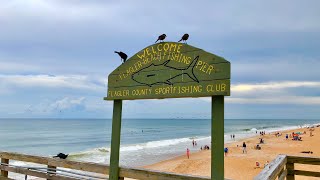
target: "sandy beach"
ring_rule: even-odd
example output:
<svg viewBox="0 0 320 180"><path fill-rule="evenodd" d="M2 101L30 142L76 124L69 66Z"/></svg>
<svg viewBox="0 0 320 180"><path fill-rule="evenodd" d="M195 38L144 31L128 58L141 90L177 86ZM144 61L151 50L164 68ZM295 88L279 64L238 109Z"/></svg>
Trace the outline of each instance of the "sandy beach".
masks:
<svg viewBox="0 0 320 180"><path fill-rule="evenodd" d="M225 178L232 179L253 179L263 168L263 164L267 161L271 162L278 154L285 154L299 156L305 156L320 157L320 127L316 127L312 133L313 136L310 136L310 128L303 128L279 132L283 134L277 137L274 132L263 136L258 135L249 139L236 140L232 142L224 145L229 148L229 152L225 160ZM182 155L178 157L143 167L145 168L170 172L206 176L210 176L210 166L211 156L210 151L206 150L198 151L200 152L191 153L190 159L187 159L186 155ZM294 132L299 132L303 133L305 130L306 134L299 135L303 141L293 141L290 137L287 141L285 135ZM304 165L295 165L296 169L314 171L320 172L320 166ZM258 143L261 136L265 142L259 146L261 146L261 150L255 150L254 148ZM246 142L247 146L247 154L243 154L241 146L242 146L242 142ZM301 176L296 176L296 179L319 179L316 178ZM256 161L260 162L262 168L255 168ZM301 151L312 151L313 154L300 153Z"/></svg>

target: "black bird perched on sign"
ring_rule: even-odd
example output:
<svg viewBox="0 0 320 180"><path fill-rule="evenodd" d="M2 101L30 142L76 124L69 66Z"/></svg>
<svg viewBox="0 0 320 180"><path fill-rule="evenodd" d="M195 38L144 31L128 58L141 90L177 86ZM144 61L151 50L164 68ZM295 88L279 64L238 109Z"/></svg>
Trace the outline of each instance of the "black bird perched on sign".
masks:
<svg viewBox="0 0 320 180"><path fill-rule="evenodd" d="M121 52L115 51L113 52L117 53L121 58L122 61L123 59L123 63L126 61L128 56L124 53L120 51Z"/></svg>
<svg viewBox="0 0 320 180"><path fill-rule="evenodd" d="M189 35L190 34L185 33L187 34L184 34L180 40L178 42L184 41L185 43L187 39L188 41Z"/></svg>
<svg viewBox="0 0 320 180"><path fill-rule="evenodd" d="M68 156L68 154L60 153L55 156L52 157L59 157L61 159L66 159Z"/></svg>
<svg viewBox="0 0 320 180"><path fill-rule="evenodd" d="M162 41L166 38L166 34L161 34L163 35L160 35L155 43L160 40L161 41Z"/></svg>

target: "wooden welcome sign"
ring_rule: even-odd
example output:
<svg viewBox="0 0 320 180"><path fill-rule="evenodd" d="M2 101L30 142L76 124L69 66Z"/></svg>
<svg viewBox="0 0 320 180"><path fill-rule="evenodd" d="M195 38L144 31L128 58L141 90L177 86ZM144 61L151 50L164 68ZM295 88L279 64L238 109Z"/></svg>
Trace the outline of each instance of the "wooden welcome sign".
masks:
<svg viewBox="0 0 320 180"><path fill-rule="evenodd" d="M221 57L207 52L201 49L185 44L173 42L162 42L145 48L130 58L111 73L108 78L108 94L105 100L118 100L149 99L175 98L186 97L203 97L217 95L230 96L230 62Z"/></svg>
<svg viewBox="0 0 320 180"><path fill-rule="evenodd" d="M119 166L120 144L122 109L122 100L147 99L180 98L183 97L203 97L212 96L211 133L211 147L216 147L211 149L211 179L224 179L224 96L230 96L230 62L221 57L207 52L203 50L186 44L171 42L162 42L145 48L133 56L111 73L108 78L108 93L104 100L114 100L112 127L111 149L110 162L110 171L109 180L119 180Z"/></svg>

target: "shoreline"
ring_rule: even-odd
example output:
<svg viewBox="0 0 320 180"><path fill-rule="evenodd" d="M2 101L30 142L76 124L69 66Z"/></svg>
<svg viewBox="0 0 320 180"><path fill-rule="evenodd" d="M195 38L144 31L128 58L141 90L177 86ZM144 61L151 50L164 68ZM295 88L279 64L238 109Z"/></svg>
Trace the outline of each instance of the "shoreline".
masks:
<svg viewBox="0 0 320 180"><path fill-rule="evenodd" d="M224 146L229 148L229 152L225 160L225 177L232 179L252 179L263 169L263 165L268 161L271 162L279 154L287 154L299 156L308 156L315 157L320 156L320 146L316 146L320 140L320 127L315 126L314 131L312 131L313 136L310 138L310 128L305 127L301 128L269 132L262 136L258 134L252 137L242 139L238 139L233 142L226 142ZM211 156L211 150L200 150L192 153L191 152L190 159L187 159L185 154L180 155L173 158L145 166L143 168L163 171L176 173L197 175L204 176L210 176ZM302 132L306 131L306 134L299 135L303 140L301 141L286 140L285 135L294 132ZM261 145L262 150L255 150L254 146L259 143L260 136L264 139L265 143ZM320 167L304 165L297 166L302 169L306 167L311 168L315 171L320 171ZM242 142L246 142L247 146L247 154L243 154L241 148ZM302 151L311 151L314 153L312 154L299 153ZM255 165L256 161L260 163L261 167L256 169ZM301 178L304 179L313 179L311 178L300 176L302 177L297 176L297 179ZM278 137L275 136L275 132L280 132L282 135ZM246 177L242 177L244 173Z"/></svg>

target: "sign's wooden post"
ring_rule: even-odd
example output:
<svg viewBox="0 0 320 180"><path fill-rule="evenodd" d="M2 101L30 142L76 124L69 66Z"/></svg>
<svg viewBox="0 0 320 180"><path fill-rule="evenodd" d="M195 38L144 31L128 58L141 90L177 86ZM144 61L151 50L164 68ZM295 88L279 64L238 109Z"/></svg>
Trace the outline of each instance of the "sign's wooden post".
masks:
<svg viewBox="0 0 320 180"><path fill-rule="evenodd" d="M224 96L212 96L212 106L211 137L211 179L214 180L223 180L224 178Z"/></svg>
<svg viewBox="0 0 320 180"><path fill-rule="evenodd" d="M111 147L110 166L109 180L118 180L119 178L119 158L120 144L121 126L122 106L122 100L114 100L113 118L112 123L112 128Z"/></svg>

